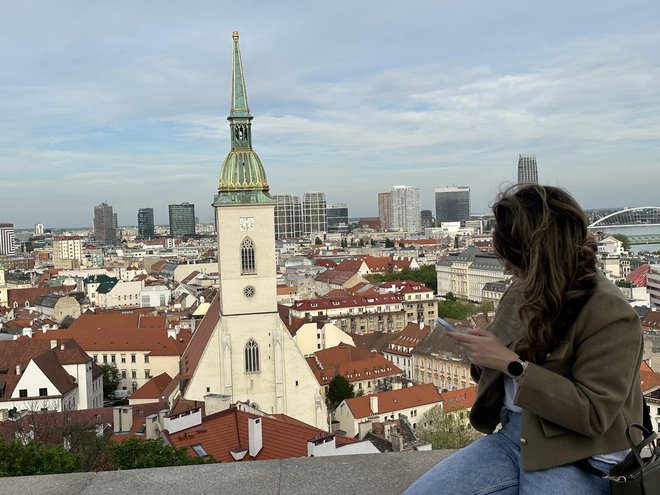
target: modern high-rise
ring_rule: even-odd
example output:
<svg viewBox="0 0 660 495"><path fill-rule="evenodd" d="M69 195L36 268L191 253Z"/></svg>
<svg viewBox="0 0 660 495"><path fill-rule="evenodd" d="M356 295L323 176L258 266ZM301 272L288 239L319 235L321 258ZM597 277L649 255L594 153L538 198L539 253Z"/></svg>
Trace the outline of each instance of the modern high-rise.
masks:
<svg viewBox="0 0 660 495"><path fill-rule="evenodd" d="M140 208L138 211L138 237L141 239L152 239L154 236L154 215L153 208Z"/></svg>
<svg viewBox="0 0 660 495"><path fill-rule="evenodd" d="M321 233L327 232L327 206L324 192L309 192L304 194L302 207L303 221L303 229L305 235Z"/></svg>
<svg viewBox="0 0 660 495"><path fill-rule="evenodd" d="M0 223L0 255L11 255L15 254L15 237L14 228L13 224L9 223Z"/></svg>
<svg viewBox="0 0 660 495"><path fill-rule="evenodd" d="M392 229L410 232L420 232L421 226L420 189L409 186L402 185L398 186L394 186L390 192L391 206L391 213Z"/></svg>
<svg viewBox="0 0 660 495"><path fill-rule="evenodd" d="M36 223L34 229L34 235L36 236L43 235L45 230L45 227L43 223Z"/></svg>
<svg viewBox="0 0 660 495"><path fill-rule="evenodd" d="M273 196L277 203L275 207L275 211L274 215L275 221L275 235L276 239L297 238L303 236L302 225L302 209L299 197L291 194L282 194Z"/></svg>
<svg viewBox="0 0 660 495"><path fill-rule="evenodd" d="M114 222L116 218L113 213L113 207L104 202L94 207L94 217L93 221L94 233L94 239L105 245L111 245L115 244L116 238L116 232Z"/></svg>
<svg viewBox="0 0 660 495"><path fill-rule="evenodd" d="M329 233L349 233L348 210L347 205L343 203L338 203L327 206L327 228Z"/></svg>
<svg viewBox="0 0 660 495"><path fill-rule="evenodd" d="M518 167L518 184L523 184L527 183L536 184L538 183L537 160L535 154L519 154Z"/></svg>
<svg viewBox="0 0 660 495"><path fill-rule="evenodd" d="M433 218L431 210L421 210L421 222L422 228L429 228L433 227Z"/></svg>
<svg viewBox="0 0 660 495"><path fill-rule="evenodd" d="M189 235L195 235L195 213L194 204L183 202L185 203L169 205L169 216L170 236L177 238L180 238Z"/></svg>
<svg viewBox="0 0 660 495"><path fill-rule="evenodd" d="M440 226L444 222L464 222L470 219L470 190L469 186L450 186L452 187L435 188L436 226Z"/></svg>
<svg viewBox="0 0 660 495"><path fill-rule="evenodd" d="M381 230L386 231L392 227L391 214L392 212L391 197L389 192L378 193L378 212L381 226Z"/></svg>

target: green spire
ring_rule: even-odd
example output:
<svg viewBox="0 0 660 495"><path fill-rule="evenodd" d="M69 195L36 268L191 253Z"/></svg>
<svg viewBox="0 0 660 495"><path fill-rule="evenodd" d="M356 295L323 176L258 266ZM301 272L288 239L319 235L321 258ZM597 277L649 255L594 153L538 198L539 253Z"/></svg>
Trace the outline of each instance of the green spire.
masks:
<svg viewBox="0 0 660 495"><path fill-rule="evenodd" d="M230 113L228 117L230 128L231 149L221 169L218 191L213 205L255 203L269 203L273 201L268 193L269 187L263 166L256 152L252 149L251 130L251 123L252 117L249 112L248 101L240 50L238 41L239 37L238 32L233 32L232 95Z"/></svg>

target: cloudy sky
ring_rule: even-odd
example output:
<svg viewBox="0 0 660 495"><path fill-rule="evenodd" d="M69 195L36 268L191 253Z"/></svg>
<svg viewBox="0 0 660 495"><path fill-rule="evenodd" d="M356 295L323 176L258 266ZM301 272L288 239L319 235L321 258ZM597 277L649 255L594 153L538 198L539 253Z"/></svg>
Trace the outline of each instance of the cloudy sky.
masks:
<svg viewBox="0 0 660 495"><path fill-rule="evenodd" d="M541 182L569 188L585 208L660 205L660 1L590 1L439 0L373 1L140 1L4 1L0 26L0 220L24 229L40 221L48 227L91 226L94 205L106 201L115 208L121 225L135 225L139 207L154 207L156 223L166 223L168 203L193 202L201 221L211 221L211 201L229 144L227 116L230 96L232 30L239 31L253 126L253 143L266 168L272 194L325 191L328 202L346 202L351 216L377 215L377 193L402 184L420 187L423 208L433 209L433 188L449 185L470 185L473 212L484 212L502 185L515 181L518 153L536 153Z"/></svg>

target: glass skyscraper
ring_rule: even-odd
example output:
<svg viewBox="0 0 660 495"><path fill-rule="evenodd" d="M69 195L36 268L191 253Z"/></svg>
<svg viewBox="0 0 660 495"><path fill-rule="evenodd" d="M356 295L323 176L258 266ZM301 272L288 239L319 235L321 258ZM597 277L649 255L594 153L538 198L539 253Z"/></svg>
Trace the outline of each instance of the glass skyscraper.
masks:
<svg viewBox="0 0 660 495"><path fill-rule="evenodd" d="M291 194L280 194L273 196L277 203L275 207L274 217L275 219L275 235L276 239L297 238L303 236L302 225L302 209L299 197Z"/></svg>
<svg viewBox="0 0 660 495"><path fill-rule="evenodd" d="M154 237L154 217L153 208L140 208L138 211L138 237L142 239L150 239Z"/></svg>
<svg viewBox="0 0 660 495"><path fill-rule="evenodd" d="M326 210L327 206L324 192L309 192L304 194L302 209L303 217L303 229L305 235L327 232L327 214Z"/></svg>
<svg viewBox="0 0 660 495"><path fill-rule="evenodd" d="M193 235L196 233L195 224L195 217L194 204L183 202L185 203L179 204L169 205L169 216L170 234L172 237L179 238L189 235Z"/></svg>
<svg viewBox="0 0 660 495"><path fill-rule="evenodd" d="M349 233L348 210L347 205L343 203L329 205L327 208L327 227L329 233Z"/></svg>
<svg viewBox="0 0 660 495"><path fill-rule="evenodd" d="M94 239L106 245L113 245L116 241L115 218L112 207L105 202L104 202L94 207L94 217L93 221L94 233Z"/></svg>
<svg viewBox="0 0 660 495"><path fill-rule="evenodd" d="M440 226L444 222L464 222L470 218L470 190L469 186L450 186L452 187L436 188L435 191L436 220L436 226Z"/></svg>

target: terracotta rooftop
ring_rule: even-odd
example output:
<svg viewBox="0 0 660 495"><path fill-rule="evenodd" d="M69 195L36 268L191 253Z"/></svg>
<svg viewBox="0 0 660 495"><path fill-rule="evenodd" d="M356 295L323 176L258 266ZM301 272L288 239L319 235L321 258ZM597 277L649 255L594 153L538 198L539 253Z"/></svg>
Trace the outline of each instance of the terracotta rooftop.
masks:
<svg viewBox="0 0 660 495"><path fill-rule="evenodd" d="M476 385L467 388L448 391L442 393L443 410L449 412L466 408L471 408L476 397L477 387Z"/></svg>
<svg viewBox="0 0 660 495"><path fill-rule="evenodd" d="M210 455L220 462L236 462L230 452L249 448L248 429L248 419L258 417L262 419L262 448L256 456L252 458L248 453L242 461L283 459L307 457L307 442L322 435L328 435L324 431L297 421L282 420L273 416L258 416L233 407L232 408L204 417L201 424L166 436L176 448L186 447L191 456L198 456L192 447L199 445ZM336 436L337 445L353 443L357 441L346 437Z"/></svg>
<svg viewBox="0 0 660 495"><path fill-rule="evenodd" d="M375 306L401 303L401 297L395 294L380 294L371 296L355 295L342 298L322 298L297 301L293 304L292 308L298 311L317 311L321 309L332 309Z"/></svg>
<svg viewBox="0 0 660 495"><path fill-rule="evenodd" d="M413 349L431 332L431 327L413 322L410 322L390 343L389 347L386 351L390 353L410 356ZM403 351L396 348L398 346L405 348Z"/></svg>
<svg viewBox="0 0 660 495"><path fill-rule="evenodd" d="M650 264L643 264L626 276L626 280L632 284L637 287L646 287L647 283L647 275L650 271Z"/></svg>
<svg viewBox="0 0 660 495"><path fill-rule="evenodd" d="M155 399L160 401L164 391L172 382L172 378L165 372L152 378L134 392L132 392L130 398L133 399Z"/></svg>
<svg viewBox="0 0 660 495"><path fill-rule="evenodd" d="M370 397L374 396L378 397L378 413L383 414L392 413L429 404L440 403L442 399L441 395L433 384L424 384L380 393L369 396L365 396L352 398L345 401L347 405L356 419L368 417L372 415Z"/></svg>
<svg viewBox="0 0 660 495"><path fill-rule="evenodd" d="M209 308L201 322L197 327L188 345L182 355L180 371L183 378L188 378L192 377L198 365L202 355L213 332L220 318L220 306L219 297L217 294L213 299Z"/></svg>

